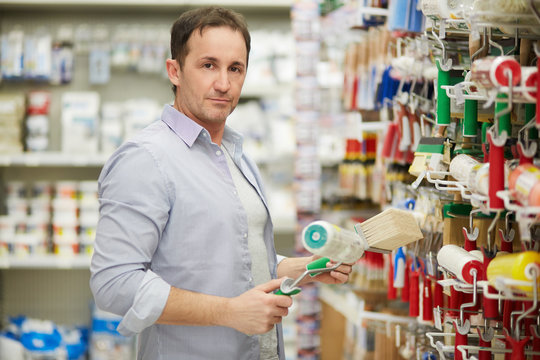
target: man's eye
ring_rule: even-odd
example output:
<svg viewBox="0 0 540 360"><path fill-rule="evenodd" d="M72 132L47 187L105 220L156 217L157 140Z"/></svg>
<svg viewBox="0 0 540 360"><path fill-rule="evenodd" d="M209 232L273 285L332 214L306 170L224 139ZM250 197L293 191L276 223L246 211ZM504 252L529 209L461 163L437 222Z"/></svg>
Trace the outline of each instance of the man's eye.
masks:
<svg viewBox="0 0 540 360"><path fill-rule="evenodd" d="M203 66L208 69L212 68L212 64L208 63L204 64Z"/></svg>
<svg viewBox="0 0 540 360"><path fill-rule="evenodd" d="M238 67L231 67L230 71L231 70L233 72L241 72L241 69Z"/></svg>

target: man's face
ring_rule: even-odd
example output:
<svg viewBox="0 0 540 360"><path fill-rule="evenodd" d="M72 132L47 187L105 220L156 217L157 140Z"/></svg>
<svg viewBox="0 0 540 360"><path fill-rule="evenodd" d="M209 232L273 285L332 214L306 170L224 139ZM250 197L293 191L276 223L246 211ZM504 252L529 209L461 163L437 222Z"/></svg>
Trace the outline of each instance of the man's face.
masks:
<svg viewBox="0 0 540 360"><path fill-rule="evenodd" d="M188 53L185 59L183 68L179 71L176 101L180 111L203 126L206 124L213 125L224 122L237 105L247 70L247 51L244 39L241 33L228 27L206 27L201 34L198 29L193 32L187 43Z"/></svg>

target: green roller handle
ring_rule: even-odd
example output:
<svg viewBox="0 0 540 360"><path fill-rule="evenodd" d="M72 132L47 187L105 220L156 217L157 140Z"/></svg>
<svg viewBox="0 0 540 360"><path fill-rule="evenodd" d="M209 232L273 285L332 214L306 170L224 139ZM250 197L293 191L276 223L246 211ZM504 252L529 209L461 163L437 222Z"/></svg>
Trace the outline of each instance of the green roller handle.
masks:
<svg viewBox="0 0 540 360"><path fill-rule="evenodd" d="M274 294L279 295L285 295L290 296L298 294L301 290L299 289L297 289L291 292L286 294L281 291L281 289L279 289L275 291Z"/></svg>
<svg viewBox="0 0 540 360"><path fill-rule="evenodd" d="M463 137L476 137L478 128L478 100L470 100L465 100L464 108Z"/></svg>
<svg viewBox="0 0 540 360"><path fill-rule="evenodd" d="M306 269L308 270L319 269L324 269L326 268L326 264L330 261L330 259L326 257L322 257L322 258L316 260L306 265ZM321 273L314 273L309 275L313 277L318 275Z"/></svg>
<svg viewBox="0 0 540 360"><path fill-rule="evenodd" d="M499 127L498 128L499 134L502 134L503 131L506 131L508 136L512 135L511 126L511 113L509 113L499 117L498 120ZM509 105L508 103L498 102L496 102L495 107L495 115L499 112L504 111ZM498 94L497 97L500 98L507 98L507 94Z"/></svg>
<svg viewBox="0 0 540 360"><path fill-rule="evenodd" d="M528 123L533 119L536 113L536 107L534 103L529 103L525 104L525 122ZM531 140L538 139L538 131L534 125L533 127L529 129L529 139Z"/></svg>
<svg viewBox="0 0 540 360"><path fill-rule="evenodd" d="M329 258L325 257L318 259L306 265L306 270L326 269L326 265L330 260ZM301 291L300 289L296 289L290 292L286 293L285 293L279 289L274 292L274 294L279 295L286 295L291 296L297 294ZM310 274L310 276L316 276L321 273L312 273L314 274Z"/></svg>
<svg viewBox="0 0 540 360"><path fill-rule="evenodd" d="M438 75L437 82L437 105L436 109L437 117L437 121L436 121L438 125L450 125L451 121L450 113L450 99L447 95L446 90L441 87L442 86L451 85L450 72L442 70L438 61L437 62Z"/></svg>

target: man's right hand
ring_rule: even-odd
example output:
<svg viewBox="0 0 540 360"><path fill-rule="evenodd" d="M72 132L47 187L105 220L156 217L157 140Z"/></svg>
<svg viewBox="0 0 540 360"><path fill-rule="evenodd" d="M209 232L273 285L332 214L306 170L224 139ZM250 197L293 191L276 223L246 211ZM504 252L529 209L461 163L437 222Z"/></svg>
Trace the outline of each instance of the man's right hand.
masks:
<svg viewBox="0 0 540 360"><path fill-rule="evenodd" d="M288 309L292 304L292 297L283 295L275 295L273 292L278 289L284 278L279 279L274 279L266 283L257 286L239 296L229 299L226 308L226 326L231 327L241 332L249 335L266 333L271 330L276 323L280 323L283 317L288 314Z"/></svg>

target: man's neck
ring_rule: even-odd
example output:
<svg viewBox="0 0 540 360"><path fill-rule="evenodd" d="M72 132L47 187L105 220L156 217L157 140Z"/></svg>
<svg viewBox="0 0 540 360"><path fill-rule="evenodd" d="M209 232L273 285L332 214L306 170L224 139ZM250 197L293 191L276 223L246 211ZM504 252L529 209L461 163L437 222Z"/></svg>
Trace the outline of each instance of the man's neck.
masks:
<svg viewBox="0 0 540 360"><path fill-rule="evenodd" d="M187 114L175 103L174 106L178 111L182 113L191 120L198 124L204 128L209 132L212 142L220 146L222 140L225 127L225 122L219 123L204 123L194 117Z"/></svg>

